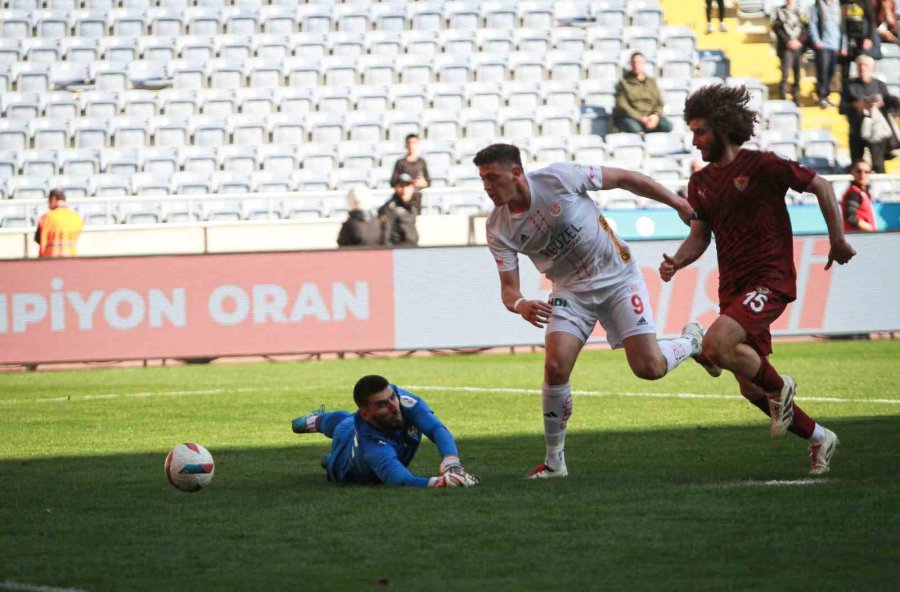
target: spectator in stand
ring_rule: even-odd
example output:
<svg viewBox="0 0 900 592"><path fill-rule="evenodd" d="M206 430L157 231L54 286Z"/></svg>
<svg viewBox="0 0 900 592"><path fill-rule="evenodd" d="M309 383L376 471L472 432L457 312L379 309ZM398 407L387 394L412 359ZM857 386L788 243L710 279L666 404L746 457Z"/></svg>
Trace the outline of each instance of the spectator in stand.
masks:
<svg viewBox="0 0 900 592"><path fill-rule="evenodd" d="M777 40L777 51L781 64L780 98L786 101L790 71L793 70L792 96L795 104L799 105L802 49L806 40L806 31L800 10L793 0L786 0L784 5L775 10L772 20L772 28Z"/></svg>
<svg viewBox="0 0 900 592"><path fill-rule="evenodd" d="M408 134L405 139L407 155L397 160L392 173L390 181L392 187L396 187L400 175L407 174L412 178L415 191L418 192L430 186L431 180L425 160L419 156L418 152L419 138L416 134Z"/></svg>
<svg viewBox="0 0 900 592"><path fill-rule="evenodd" d="M844 89L842 103L846 105L847 116L849 124L849 140L851 161L855 162L863 159L864 150L868 147L873 171L877 173L885 173L884 163L886 154L896 145L896 133L889 123L890 113L900 109L900 100L890 94L885 83L873 77L874 69L874 60L868 55L859 55L856 61L859 77L850 80ZM890 130L890 135L875 141L863 137L863 124L867 118L874 120L881 117Z"/></svg>
<svg viewBox="0 0 900 592"><path fill-rule="evenodd" d="M897 44L900 40L900 29L898 26L896 0L873 0L873 10L875 18L876 31L882 43L892 43Z"/></svg>
<svg viewBox="0 0 900 592"><path fill-rule="evenodd" d="M616 86L616 103L613 113L614 121L618 129L622 132L636 133L667 132L672 131L672 125L662 114L664 106L656 81L645 74L646 59L641 52L634 52L630 60L630 68Z"/></svg>
<svg viewBox="0 0 900 592"><path fill-rule="evenodd" d="M841 205L845 231L876 232L877 228L876 218L869 190L868 180L871 173L871 167L864 161L860 160L853 163L851 170L853 181L842 196Z"/></svg>
<svg viewBox="0 0 900 592"><path fill-rule="evenodd" d="M379 219L372 216L364 209L369 193L368 189L362 185L358 185L351 188L347 195L348 217L341 227L336 243L341 247L356 246L375 246L380 244L381 238L381 225Z"/></svg>
<svg viewBox="0 0 900 592"><path fill-rule="evenodd" d="M856 61L857 57L864 54L872 55L875 33L875 21L871 0L841 0L842 24L844 34L841 55L841 88L845 89L849 80L850 64ZM846 114L853 107L842 103L842 113Z"/></svg>
<svg viewBox="0 0 900 592"><path fill-rule="evenodd" d="M808 32L811 43L815 53L816 77L816 94L819 106L824 109L833 106L828 97L831 92L831 87L835 72L837 57L843 45L843 35L841 9L839 0L815 0L810 12Z"/></svg>
<svg viewBox="0 0 900 592"><path fill-rule="evenodd" d="M722 32L727 32L728 28L724 22L725 14L725 9L724 0L716 0L718 8L719 26L719 30ZM714 28L712 20L712 10L713 0L706 0L706 8L707 30L708 34L713 32Z"/></svg>
<svg viewBox="0 0 900 592"><path fill-rule="evenodd" d="M85 223L76 211L67 208L66 197L62 189L57 188L50 191L48 195L48 207L49 211L42 215L38 223L34 239L40 246L39 257L73 257L77 255L76 243Z"/></svg>
<svg viewBox="0 0 900 592"><path fill-rule="evenodd" d="M394 189L394 194L379 209L379 216L382 221L382 231L381 244L393 246L416 246L419 239L416 227L416 219L419 209L415 202L415 187L413 178L409 174L403 173L398 176Z"/></svg>

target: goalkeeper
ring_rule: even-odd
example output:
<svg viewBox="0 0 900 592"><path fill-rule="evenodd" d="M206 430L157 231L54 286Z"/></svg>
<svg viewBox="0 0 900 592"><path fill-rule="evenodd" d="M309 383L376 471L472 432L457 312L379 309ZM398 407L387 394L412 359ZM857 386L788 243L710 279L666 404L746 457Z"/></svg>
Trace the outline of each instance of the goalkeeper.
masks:
<svg viewBox="0 0 900 592"><path fill-rule="evenodd" d="M296 433L322 433L333 440L331 453L323 457L322 466L326 469L328 479L333 482L399 485L423 487L469 487L479 484L479 478L466 472L460 463L456 444L453 436L421 398L388 382L386 378L376 375L367 375L358 380L354 388L353 396L358 409L356 413L344 411L325 412L324 407L292 421L292 430ZM440 465L440 476L426 477L415 476L407 469L417 450L423 434L434 442L443 459Z"/></svg>

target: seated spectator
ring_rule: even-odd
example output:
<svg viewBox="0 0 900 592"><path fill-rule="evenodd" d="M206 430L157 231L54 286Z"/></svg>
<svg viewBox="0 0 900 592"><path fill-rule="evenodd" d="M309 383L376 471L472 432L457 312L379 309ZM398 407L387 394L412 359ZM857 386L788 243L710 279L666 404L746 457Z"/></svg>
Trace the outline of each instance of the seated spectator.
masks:
<svg viewBox="0 0 900 592"><path fill-rule="evenodd" d="M382 229L381 244L393 246L416 246L418 242L418 235L416 227L416 217L419 211L418 207L415 203L415 188L413 178L405 172L398 176L394 189L394 194L380 207L378 212L382 222Z"/></svg>
<svg viewBox="0 0 900 592"><path fill-rule="evenodd" d="M646 62L644 55L638 51L631 55L630 69L619 82L616 87L616 104L613 111L613 116L616 127L622 132L638 133L645 132L669 132L673 129L671 124L662 114L664 106L659 89L654 79L646 76L644 69Z"/></svg>
<svg viewBox="0 0 900 592"><path fill-rule="evenodd" d="M876 56L873 55L875 32L875 18L872 8L872 0L841 0L842 24L844 34L842 49L840 53L841 73L841 89L845 88L849 80L850 64L856 61L859 56L865 54L880 58L880 54ZM843 114L847 114L852 107L842 103Z"/></svg>
<svg viewBox="0 0 900 592"><path fill-rule="evenodd" d="M805 41L806 28L802 20L800 9L796 5L794 0L786 0L785 5L777 8L772 16L772 29L777 39L777 51L781 65L780 99L787 100L788 83L791 69L793 71L792 95L795 104L799 105L802 49Z"/></svg>
<svg viewBox="0 0 900 592"><path fill-rule="evenodd" d="M359 185L351 188L347 195L348 217L342 226L338 234L337 243L339 247L358 246L375 246L381 244L381 224L379 219L370 215L364 208L369 192L365 186Z"/></svg>
<svg viewBox="0 0 900 592"><path fill-rule="evenodd" d="M849 124L849 139L851 160L855 162L863 159L865 148L869 150L873 171L877 173L885 173L884 163L885 158L897 145L896 131L890 124L890 113L900 110L900 99L890 95L885 83L873 77L874 61L869 55L859 55L856 61L859 77L850 80L844 90L842 103L846 105L847 116ZM866 119L875 120L879 117L883 118L884 123L890 129L890 133L879 139L864 138L863 125Z"/></svg>
<svg viewBox="0 0 900 592"><path fill-rule="evenodd" d="M406 149L407 153L405 157L398 159L395 164L390 181L392 187L396 186L400 175L407 174L412 178L414 187L417 192L430 186L431 180L428 170L426 161L418 155L419 137L415 134L408 134L405 139Z"/></svg>
<svg viewBox="0 0 900 592"><path fill-rule="evenodd" d="M853 162L851 169L853 180L843 195L841 201L841 205L845 231L854 231L873 232L877 231L877 222L869 191L868 183L871 167L864 161Z"/></svg>

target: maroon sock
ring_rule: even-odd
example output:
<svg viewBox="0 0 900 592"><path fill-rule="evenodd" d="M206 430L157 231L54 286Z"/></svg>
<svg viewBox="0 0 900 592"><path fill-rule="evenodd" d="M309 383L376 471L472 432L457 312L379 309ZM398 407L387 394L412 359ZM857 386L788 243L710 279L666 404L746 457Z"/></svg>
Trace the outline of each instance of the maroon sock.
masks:
<svg viewBox="0 0 900 592"><path fill-rule="evenodd" d="M784 383L781 377L771 364L766 357L761 356L759 370L753 378L751 382L761 388L767 393L780 393Z"/></svg>
<svg viewBox="0 0 900 592"><path fill-rule="evenodd" d="M812 437L816 422L811 418L798 406L794 405L793 419L791 424L787 430L805 439ZM770 412L767 398L760 398L756 399L748 399L750 403L760 409L766 416L770 416Z"/></svg>
<svg viewBox="0 0 900 592"><path fill-rule="evenodd" d="M805 439L812 437L816 422L811 418L798 406L794 404L793 418L792 423L787 430Z"/></svg>
<svg viewBox="0 0 900 592"><path fill-rule="evenodd" d="M762 397L757 399L748 399L750 403L757 407L768 417L770 417L770 411L768 403L768 399L766 397Z"/></svg>

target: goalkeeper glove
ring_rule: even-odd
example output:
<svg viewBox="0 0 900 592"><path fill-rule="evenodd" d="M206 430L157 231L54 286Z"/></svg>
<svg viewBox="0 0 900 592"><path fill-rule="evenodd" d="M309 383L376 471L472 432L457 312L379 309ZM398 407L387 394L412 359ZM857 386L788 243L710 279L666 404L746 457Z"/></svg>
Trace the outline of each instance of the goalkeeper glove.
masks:
<svg viewBox="0 0 900 592"><path fill-rule="evenodd" d="M461 464L457 456L451 455L444 458L440 465L440 470L446 486L457 487L455 486L468 487L477 485L480 481L479 477L468 473Z"/></svg>

